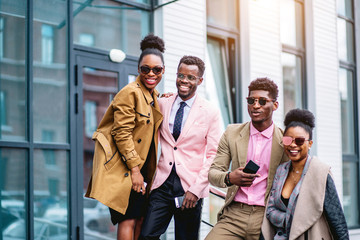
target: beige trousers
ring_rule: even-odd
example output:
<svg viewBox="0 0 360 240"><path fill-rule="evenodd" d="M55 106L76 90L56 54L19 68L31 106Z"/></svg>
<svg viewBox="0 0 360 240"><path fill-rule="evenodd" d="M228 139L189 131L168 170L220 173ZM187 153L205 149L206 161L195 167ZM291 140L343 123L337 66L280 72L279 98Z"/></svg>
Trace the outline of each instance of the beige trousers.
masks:
<svg viewBox="0 0 360 240"><path fill-rule="evenodd" d="M261 227L265 210L265 207L261 206L252 206L245 204L237 202L232 202L229 206L225 207L223 213L218 221L214 227L209 233L205 239L206 240L237 240L241 239L248 240L258 240L260 235Z"/></svg>

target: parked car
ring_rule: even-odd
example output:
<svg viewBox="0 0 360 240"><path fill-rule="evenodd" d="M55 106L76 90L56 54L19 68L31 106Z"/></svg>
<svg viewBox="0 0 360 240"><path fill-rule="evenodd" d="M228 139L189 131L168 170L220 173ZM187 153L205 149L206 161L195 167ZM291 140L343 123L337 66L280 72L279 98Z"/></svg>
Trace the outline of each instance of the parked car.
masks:
<svg viewBox="0 0 360 240"><path fill-rule="evenodd" d="M1 219L1 231L3 230L9 225L13 222L19 218L8 210L8 209L1 207L0 217Z"/></svg>
<svg viewBox="0 0 360 240"><path fill-rule="evenodd" d="M51 221L47 219L39 218L34 218L34 240L68 240L68 231L66 222L60 223ZM4 229L3 234L3 240L22 240L26 239L26 225L24 219L19 219L11 224L6 228ZM85 226L84 229L85 240L111 240L110 238L104 237L99 234L99 233L92 231Z"/></svg>
<svg viewBox="0 0 360 240"><path fill-rule="evenodd" d="M42 219L34 218L34 240L41 240L45 239L50 240L67 240L67 224L52 223L49 221ZM3 234L3 240L21 240L26 239L26 225L24 219L19 219L11 224L6 228L4 229Z"/></svg>
<svg viewBox="0 0 360 240"><path fill-rule="evenodd" d="M108 207L104 205L96 200L88 198L84 198L83 204L84 204L83 212L84 218L84 224L89 230L104 233L115 232L116 229L111 222L109 211ZM57 221L66 221L67 219L68 209L64 206L58 204L48 209L47 209L43 216L46 219L51 219Z"/></svg>

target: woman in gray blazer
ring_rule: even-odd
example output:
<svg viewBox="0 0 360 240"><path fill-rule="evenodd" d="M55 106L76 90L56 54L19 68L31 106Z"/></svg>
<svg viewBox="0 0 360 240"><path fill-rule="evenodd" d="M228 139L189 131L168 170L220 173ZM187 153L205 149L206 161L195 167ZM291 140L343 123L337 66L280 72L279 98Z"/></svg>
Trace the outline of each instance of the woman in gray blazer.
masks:
<svg viewBox="0 0 360 240"><path fill-rule="evenodd" d="M285 127L283 142L285 152L291 160L279 166L275 176L266 211L262 227L262 235L266 239L349 239L348 230L344 215L335 186L334 182L331 176L330 167L316 158L309 155L309 151L313 143L312 136L312 131L315 125L315 119L313 114L309 110L293 109L286 116L284 121Z"/></svg>

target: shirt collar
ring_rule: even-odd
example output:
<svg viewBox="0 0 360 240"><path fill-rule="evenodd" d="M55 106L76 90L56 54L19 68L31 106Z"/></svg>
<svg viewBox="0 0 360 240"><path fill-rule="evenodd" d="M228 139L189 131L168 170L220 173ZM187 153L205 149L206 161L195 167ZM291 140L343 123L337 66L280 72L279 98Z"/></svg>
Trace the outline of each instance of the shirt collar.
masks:
<svg viewBox="0 0 360 240"><path fill-rule="evenodd" d="M187 106L191 108L193 103L194 103L195 97L196 99L196 93L193 97L185 101L184 101L178 96L177 96L175 101L174 104L175 105L180 105L180 102L185 102Z"/></svg>
<svg viewBox="0 0 360 240"><path fill-rule="evenodd" d="M272 137L274 130L274 123L271 124L268 128L261 132L260 132L254 127L252 123L250 125L250 136L251 136L255 135L259 133L263 136L269 139L270 138Z"/></svg>

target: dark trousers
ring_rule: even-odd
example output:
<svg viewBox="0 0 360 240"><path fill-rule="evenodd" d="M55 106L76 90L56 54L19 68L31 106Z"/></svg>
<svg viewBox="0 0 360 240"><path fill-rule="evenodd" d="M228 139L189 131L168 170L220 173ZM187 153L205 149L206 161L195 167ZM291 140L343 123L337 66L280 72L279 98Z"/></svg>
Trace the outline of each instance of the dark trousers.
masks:
<svg viewBox="0 0 360 240"><path fill-rule="evenodd" d="M195 208L181 210L181 208L176 208L174 198L180 196L184 195L184 191L181 185L180 179L176 173L175 168L173 168L170 175L164 183L158 188L152 191L150 195L148 210L142 228L140 239L145 240L158 240L160 237L166 230L171 220L172 216L174 216L175 224L175 240L197 240L199 237L199 230L201 221L202 199L199 200Z"/></svg>

